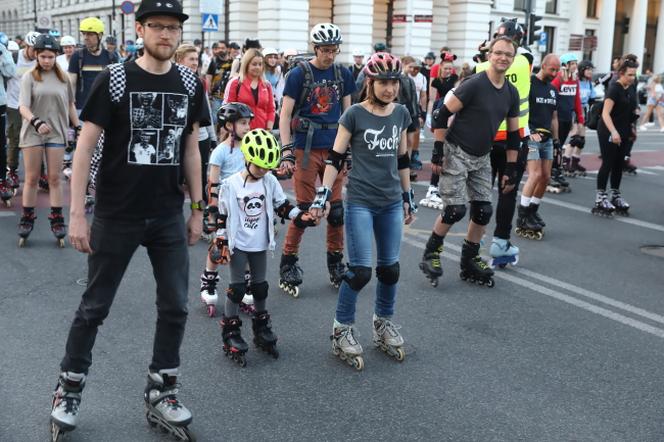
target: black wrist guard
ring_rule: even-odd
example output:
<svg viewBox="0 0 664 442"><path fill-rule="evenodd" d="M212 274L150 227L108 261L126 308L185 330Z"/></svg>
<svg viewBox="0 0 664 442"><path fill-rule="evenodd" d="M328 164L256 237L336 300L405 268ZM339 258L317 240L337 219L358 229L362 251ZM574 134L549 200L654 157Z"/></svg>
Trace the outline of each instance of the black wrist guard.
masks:
<svg viewBox="0 0 664 442"><path fill-rule="evenodd" d="M341 171L344 164L343 164L346 158L346 154L341 154L332 149L329 152L328 157L325 161L326 165L330 165L337 169L337 171Z"/></svg>
<svg viewBox="0 0 664 442"><path fill-rule="evenodd" d="M506 185L515 185L516 183L517 170L516 169L516 163L514 162L507 162L505 166L504 174L508 179Z"/></svg>
<svg viewBox="0 0 664 442"><path fill-rule="evenodd" d="M442 141L436 141L435 140L432 154L431 163L435 165L441 165L444 157L444 142Z"/></svg>
<svg viewBox="0 0 664 442"><path fill-rule="evenodd" d="M398 156L397 160L398 170L406 169L410 168L410 158L407 152L406 154L399 156Z"/></svg>

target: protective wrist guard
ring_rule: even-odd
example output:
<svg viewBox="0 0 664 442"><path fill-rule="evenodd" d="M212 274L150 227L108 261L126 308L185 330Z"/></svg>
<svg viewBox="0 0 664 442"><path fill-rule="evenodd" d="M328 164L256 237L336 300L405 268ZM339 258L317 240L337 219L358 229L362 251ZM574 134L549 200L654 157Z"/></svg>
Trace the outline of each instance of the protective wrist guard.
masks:
<svg viewBox="0 0 664 442"><path fill-rule="evenodd" d="M316 196L311 206L309 207L313 208L324 209L326 204L331 197L331 191L328 187L322 186L317 189Z"/></svg>
<svg viewBox="0 0 664 442"><path fill-rule="evenodd" d="M433 127L437 129L448 129L448 122L449 118L453 115L444 103L440 108L436 109L432 114Z"/></svg>
<svg viewBox="0 0 664 442"><path fill-rule="evenodd" d="M217 219L217 229L225 232L226 227L227 215L225 214L218 214Z"/></svg>
<svg viewBox="0 0 664 442"><path fill-rule="evenodd" d="M332 149L329 152L328 157L325 161L325 164L332 166L338 170L336 171L341 171L343 167L346 156L345 154L341 154Z"/></svg>
<svg viewBox="0 0 664 442"><path fill-rule="evenodd" d="M553 142L553 149L559 151L561 148L560 141L558 139L554 139Z"/></svg>
<svg viewBox="0 0 664 442"><path fill-rule="evenodd" d="M435 141L434 144L432 155L431 163L437 165L442 165L443 160L444 156L444 142L442 141Z"/></svg>
<svg viewBox="0 0 664 442"><path fill-rule="evenodd" d="M404 203L408 203L409 206L408 211L408 215L413 214L417 212L417 207L413 200L414 198L414 192L412 188L407 191L402 192L402 199Z"/></svg>
<svg viewBox="0 0 664 442"><path fill-rule="evenodd" d="M406 169L410 168L410 158L407 152L406 154L399 156L398 156L397 160L398 170Z"/></svg>
<svg viewBox="0 0 664 442"><path fill-rule="evenodd" d="M293 219L293 224L294 222L295 226L301 229L305 229L306 227L315 226L316 224L315 219L311 218L307 220L303 220L303 217L309 213L307 212L300 211Z"/></svg>
<svg viewBox="0 0 664 442"><path fill-rule="evenodd" d="M508 179L506 185L515 185L516 183L516 177L517 173L516 166L516 162L507 162L505 166L504 174Z"/></svg>

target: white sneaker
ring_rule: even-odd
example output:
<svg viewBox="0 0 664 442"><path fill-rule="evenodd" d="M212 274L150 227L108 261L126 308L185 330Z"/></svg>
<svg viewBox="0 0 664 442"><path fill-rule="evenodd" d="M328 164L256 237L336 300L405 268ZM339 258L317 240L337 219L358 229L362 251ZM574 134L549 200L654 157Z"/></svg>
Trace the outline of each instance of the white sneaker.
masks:
<svg viewBox="0 0 664 442"><path fill-rule="evenodd" d="M659 132L664 132L664 127L662 128L660 128Z"/></svg>
<svg viewBox="0 0 664 442"><path fill-rule="evenodd" d="M644 126L648 127L652 127L656 124L653 122L648 122L644 124Z"/></svg>
<svg viewBox="0 0 664 442"><path fill-rule="evenodd" d="M645 124L640 126L639 125L639 130L642 131L647 131L648 129L648 128Z"/></svg>

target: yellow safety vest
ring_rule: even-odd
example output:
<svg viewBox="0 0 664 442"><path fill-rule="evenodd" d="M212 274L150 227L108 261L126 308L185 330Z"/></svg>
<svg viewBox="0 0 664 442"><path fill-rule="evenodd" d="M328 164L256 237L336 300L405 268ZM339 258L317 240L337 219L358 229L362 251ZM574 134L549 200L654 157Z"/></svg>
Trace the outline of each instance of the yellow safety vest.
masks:
<svg viewBox="0 0 664 442"><path fill-rule="evenodd" d="M520 100L519 123L519 131L522 138L528 135L529 103L529 97L531 82L531 67L528 59L522 54L517 54L512 64L506 73L506 77L518 90ZM501 124L495 137L495 141L502 141L507 139L507 124L505 119ZM481 72L487 70L489 66L489 61L478 64L476 67L476 72Z"/></svg>

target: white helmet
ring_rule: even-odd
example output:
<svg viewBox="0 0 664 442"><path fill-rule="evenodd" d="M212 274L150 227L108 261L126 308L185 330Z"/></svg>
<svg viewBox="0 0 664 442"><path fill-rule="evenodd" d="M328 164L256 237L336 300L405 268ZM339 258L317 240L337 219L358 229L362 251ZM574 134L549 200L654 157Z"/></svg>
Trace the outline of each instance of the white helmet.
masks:
<svg viewBox="0 0 664 442"><path fill-rule="evenodd" d="M341 31L339 27L331 23L319 23L312 28L310 35L311 42L315 45L338 45L342 43Z"/></svg>
<svg viewBox="0 0 664 442"><path fill-rule="evenodd" d="M27 45L31 47L35 45L36 40L41 34L35 31L31 31L26 34L26 35L24 40Z"/></svg>
<svg viewBox="0 0 664 442"><path fill-rule="evenodd" d="M73 36L66 35L61 38L60 45L64 47L65 46L76 46L76 41Z"/></svg>
<svg viewBox="0 0 664 442"><path fill-rule="evenodd" d="M364 57L364 55L363 51L359 48L355 48L352 52L352 56L355 57Z"/></svg>
<svg viewBox="0 0 664 442"><path fill-rule="evenodd" d="M297 49L292 48L288 48L283 51L283 56L286 60L289 56L290 57L298 55L298 53Z"/></svg>
<svg viewBox="0 0 664 442"><path fill-rule="evenodd" d="M7 45L7 49L10 51L19 51L20 49L19 45L14 41L12 40L10 40Z"/></svg>
<svg viewBox="0 0 664 442"><path fill-rule="evenodd" d="M273 48L267 48L262 51L263 56L268 57L266 56L273 55L279 55L279 53L277 49Z"/></svg>

